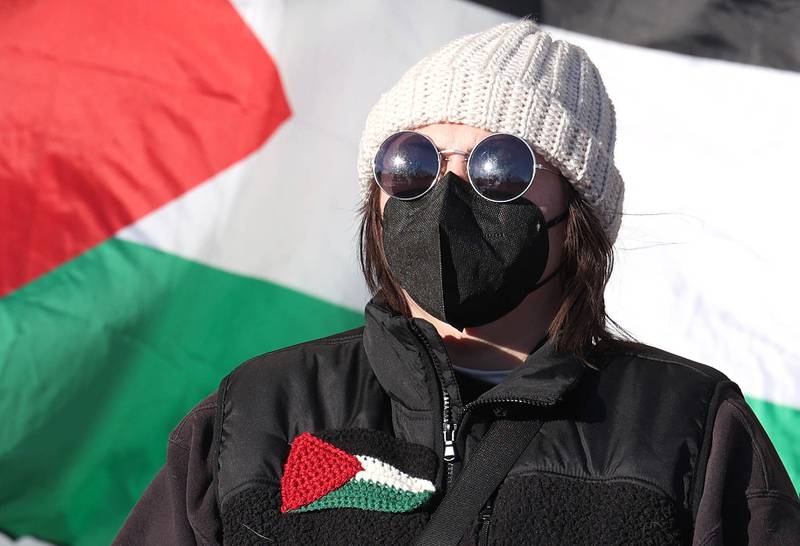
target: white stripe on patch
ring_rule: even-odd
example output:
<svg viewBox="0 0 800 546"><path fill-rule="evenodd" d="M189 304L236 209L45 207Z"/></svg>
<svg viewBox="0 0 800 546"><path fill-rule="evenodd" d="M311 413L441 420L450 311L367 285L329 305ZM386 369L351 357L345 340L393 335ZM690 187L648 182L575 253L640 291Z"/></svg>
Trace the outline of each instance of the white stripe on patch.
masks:
<svg viewBox="0 0 800 546"><path fill-rule="evenodd" d="M435 487L431 481L411 476L401 471L395 467L370 456L360 455L354 455L363 466L364 470L358 472L353 479L360 481L370 481L379 484L392 487L413 493L431 493L435 492Z"/></svg>

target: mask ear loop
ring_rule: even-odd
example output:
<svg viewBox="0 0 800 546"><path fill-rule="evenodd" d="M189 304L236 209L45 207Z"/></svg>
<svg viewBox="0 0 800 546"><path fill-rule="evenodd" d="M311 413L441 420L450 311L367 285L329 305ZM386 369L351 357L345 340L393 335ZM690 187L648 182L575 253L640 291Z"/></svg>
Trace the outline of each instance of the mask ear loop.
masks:
<svg viewBox="0 0 800 546"><path fill-rule="evenodd" d="M542 279L535 284L531 291L532 292L536 290L545 284L549 281L559 273L563 265L563 259L562 261L551 274ZM559 223L564 221L568 218L569 214L569 208L561 214L555 217L543 225L548 229L553 226Z"/></svg>
<svg viewBox="0 0 800 546"><path fill-rule="evenodd" d="M569 209L568 209L544 224L544 227L548 229L553 226L567 219L569 215Z"/></svg>

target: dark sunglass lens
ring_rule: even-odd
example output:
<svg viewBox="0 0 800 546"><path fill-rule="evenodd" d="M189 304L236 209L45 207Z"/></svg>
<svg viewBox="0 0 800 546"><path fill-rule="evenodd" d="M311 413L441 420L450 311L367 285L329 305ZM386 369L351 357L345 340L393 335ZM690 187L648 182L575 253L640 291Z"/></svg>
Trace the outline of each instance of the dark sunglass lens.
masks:
<svg viewBox="0 0 800 546"><path fill-rule="evenodd" d="M513 135L496 134L488 137L479 143L473 151L469 163L469 174L475 189L485 197L494 201L509 201L521 196L527 189L532 179L534 170L534 159L531 151L526 143Z"/></svg>
<svg viewBox="0 0 800 546"><path fill-rule="evenodd" d="M438 154L433 144L424 136L418 133L410 132L402 132L392 135L383 142L375 157L374 170L376 180L380 187L388 194L395 197L408 199L420 196L431 187L437 175L439 168Z"/></svg>

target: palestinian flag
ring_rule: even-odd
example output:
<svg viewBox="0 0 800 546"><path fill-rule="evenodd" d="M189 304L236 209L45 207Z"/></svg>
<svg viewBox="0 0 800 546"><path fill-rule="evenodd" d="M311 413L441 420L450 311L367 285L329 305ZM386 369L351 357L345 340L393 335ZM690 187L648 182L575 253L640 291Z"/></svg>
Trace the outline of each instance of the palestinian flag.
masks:
<svg viewBox="0 0 800 546"><path fill-rule="evenodd" d="M0 412L0 536L32 535L61 545L107 545L163 461L168 433L191 407L212 391L232 368L254 355L359 325L367 295L356 264L357 144L367 111L413 62L450 40L530 12L554 34L584 47L600 69L618 115L617 161L626 183L626 208L608 300L610 315L644 342L717 367L740 384L800 487L800 354L795 309L800 308L800 295L794 288L800 269L791 246L800 182L793 166L800 115L800 49L793 39L800 24L797 7L744 3L736 10L711 1L663 5L654 1L573 1L419 3L399 9L394 1L360 3L343 10L337 3L228 0L133 2L39 0L0 3Z"/></svg>
<svg viewBox="0 0 800 546"><path fill-rule="evenodd" d="M399 458L398 467L378 457L359 452L359 442L351 436L350 441L336 433L326 441L308 432L304 432L295 438L285 465L281 483L281 512L300 512L333 508L353 508L386 512L409 512L423 505L435 491L432 475L427 478L420 476L419 461L414 459L413 453ZM355 453L351 453L337 447L343 440L345 445L350 444ZM363 431L361 438L372 436L371 431ZM427 460L435 461L435 455L431 453ZM428 465L430 474L435 469L435 465ZM387 438L383 442L392 443L394 439Z"/></svg>

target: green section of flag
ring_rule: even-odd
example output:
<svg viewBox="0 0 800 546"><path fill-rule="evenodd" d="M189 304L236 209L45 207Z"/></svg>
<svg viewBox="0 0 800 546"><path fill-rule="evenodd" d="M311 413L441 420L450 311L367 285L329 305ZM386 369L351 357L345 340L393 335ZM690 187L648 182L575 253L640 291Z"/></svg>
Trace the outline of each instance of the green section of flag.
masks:
<svg viewBox="0 0 800 546"><path fill-rule="evenodd" d="M427 492L416 493L366 480L351 479L343 485L311 503L292 512L302 512L333 508L354 508L387 512L407 512L417 508L430 498L431 493Z"/></svg>
<svg viewBox="0 0 800 546"><path fill-rule="evenodd" d="M766 431L781 458L797 491L800 492L800 409L779 405L747 396L746 399ZM787 381L798 381L800 378L786 378Z"/></svg>
<svg viewBox="0 0 800 546"><path fill-rule="evenodd" d="M261 280L229 273L128 241L112 239L0 300L0 409L5 416L0 431L0 531L14 535L30 534L50 541L77 546L109 544L130 509L164 461L168 433L191 407L214 390L225 374L251 356L360 325L364 315Z"/></svg>

